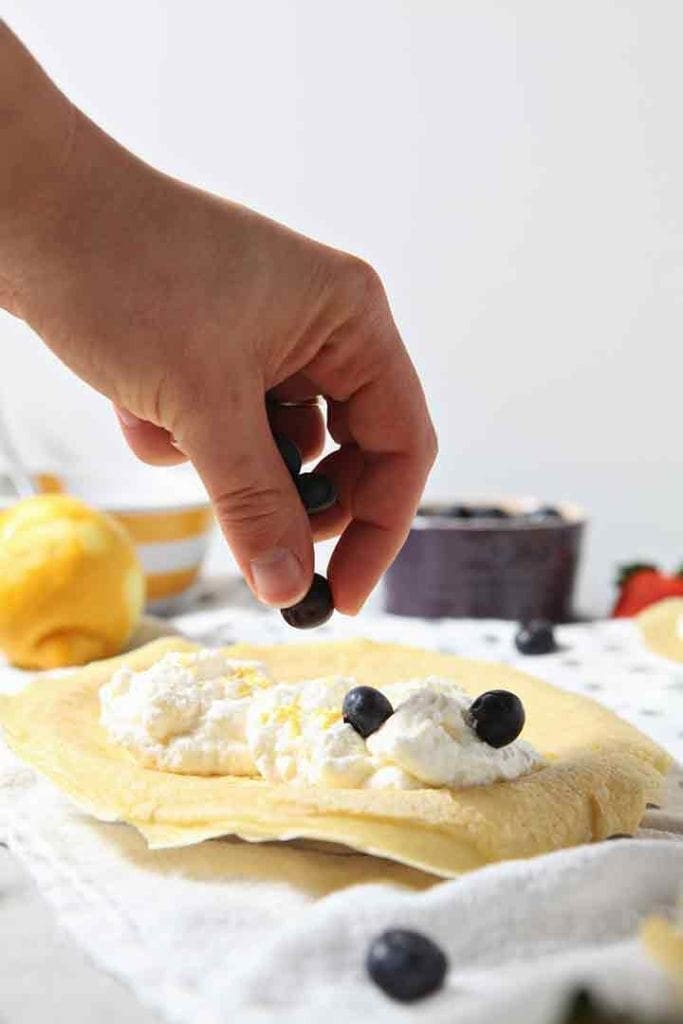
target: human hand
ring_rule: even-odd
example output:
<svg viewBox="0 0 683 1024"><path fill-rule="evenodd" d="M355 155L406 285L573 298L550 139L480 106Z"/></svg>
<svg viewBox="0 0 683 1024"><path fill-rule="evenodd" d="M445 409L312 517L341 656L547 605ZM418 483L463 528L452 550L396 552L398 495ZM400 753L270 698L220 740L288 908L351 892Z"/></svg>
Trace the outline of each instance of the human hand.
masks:
<svg viewBox="0 0 683 1024"><path fill-rule="evenodd" d="M68 146L58 174L41 196L42 209L12 261L11 309L26 320L67 365L116 404L127 441L137 456L152 464L172 464L190 458L206 486L224 534L250 586L263 602L278 606L292 605L307 592L313 573L312 541L341 535L327 570L337 610L355 614L402 544L436 452L435 436L419 381L394 324L382 285L374 271L360 260L306 238L247 209L192 188L155 171L124 150L77 112L71 112ZM340 447L318 466L337 486L338 504L309 519L271 436L273 429L293 439L307 460L318 457L323 446L325 425L318 407L282 407L265 399L300 401L320 394L327 400L327 429Z"/></svg>

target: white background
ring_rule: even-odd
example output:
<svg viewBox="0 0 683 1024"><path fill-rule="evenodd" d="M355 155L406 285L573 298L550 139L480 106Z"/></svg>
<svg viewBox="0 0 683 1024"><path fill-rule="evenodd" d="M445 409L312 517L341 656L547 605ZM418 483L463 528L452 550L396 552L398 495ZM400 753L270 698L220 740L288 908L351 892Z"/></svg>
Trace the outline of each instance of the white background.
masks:
<svg viewBox="0 0 683 1024"><path fill-rule="evenodd" d="M359 253L374 263L384 278L400 326L423 378L441 439L441 454L428 489L432 495L501 491L573 499L587 506L592 522L579 604L587 611L607 609L614 563L646 555L672 567L683 560L682 502L683 272L683 147L681 127L683 5L677 0L490 3L424 0L247 0L236 2L5 0L5 16L60 84L85 111L130 148L172 174L240 200L323 240ZM87 466L128 466L128 458L105 403L71 378L20 323L2 316L0 396L30 460L78 459Z"/></svg>

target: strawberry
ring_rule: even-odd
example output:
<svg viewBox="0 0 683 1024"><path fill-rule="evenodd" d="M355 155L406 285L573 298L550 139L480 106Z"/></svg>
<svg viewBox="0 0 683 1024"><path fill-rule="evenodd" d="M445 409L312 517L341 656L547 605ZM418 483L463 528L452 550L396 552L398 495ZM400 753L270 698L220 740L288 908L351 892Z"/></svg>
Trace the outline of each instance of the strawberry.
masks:
<svg viewBox="0 0 683 1024"><path fill-rule="evenodd" d="M657 566L646 563L635 563L620 568L617 584L620 592L612 613L612 617L631 617L650 605L668 597L683 597L683 566L673 575L664 574Z"/></svg>

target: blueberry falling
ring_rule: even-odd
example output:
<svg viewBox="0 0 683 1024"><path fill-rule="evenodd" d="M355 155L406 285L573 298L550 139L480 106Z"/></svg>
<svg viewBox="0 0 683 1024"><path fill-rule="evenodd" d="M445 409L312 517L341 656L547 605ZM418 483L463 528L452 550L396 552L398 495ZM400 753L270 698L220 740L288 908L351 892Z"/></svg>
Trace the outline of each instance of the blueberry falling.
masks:
<svg viewBox="0 0 683 1024"><path fill-rule="evenodd" d="M448 967L448 961L440 947L429 938L418 932L402 929L390 929L379 935L370 945L366 958L366 968L373 981L390 997L401 1002L412 1002L430 995L442 987Z"/></svg>
<svg viewBox="0 0 683 1024"><path fill-rule="evenodd" d="M520 626L514 638L515 646L520 653L527 655L542 655L552 653L558 649L555 639L552 625L547 620L533 620Z"/></svg>
<svg viewBox="0 0 683 1024"><path fill-rule="evenodd" d="M307 629L319 626L326 622L331 616L334 610L333 598L329 584L326 578L316 573L310 588L302 600L290 607L281 609L282 616L289 626L299 629Z"/></svg>
<svg viewBox="0 0 683 1024"><path fill-rule="evenodd" d="M521 734L525 721L525 714L522 702L515 694L505 690L490 690L479 696L469 708L469 720L479 738L493 748L499 748L509 745Z"/></svg>
<svg viewBox="0 0 683 1024"><path fill-rule="evenodd" d="M369 686L359 686L348 691L344 699L342 711L344 722L351 725L361 737L366 738L378 730L385 721L392 715L394 710L389 700L381 691Z"/></svg>

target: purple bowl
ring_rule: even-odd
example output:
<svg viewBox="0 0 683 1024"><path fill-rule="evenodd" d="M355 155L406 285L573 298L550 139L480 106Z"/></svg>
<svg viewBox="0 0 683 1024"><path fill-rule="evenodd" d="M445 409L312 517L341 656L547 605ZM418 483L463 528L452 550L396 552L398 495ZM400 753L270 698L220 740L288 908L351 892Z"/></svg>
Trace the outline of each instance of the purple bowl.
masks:
<svg viewBox="0 0 683 1024"><path fill-rule="evenodd" d="M406 542L385 577L385 610L395 614L428 618L451 617L495 618L519 621L542 617L556 623L572 620L572 601L584 524L583 514L576 506L565 504L555 505L562 517L533 520L527 517L541 507L537 501L488 501L484 504L504 508L510 518L461 519L448 516L446 504L428 506L416 517ZM468 508L485 502L462 502Z"/></svg>

